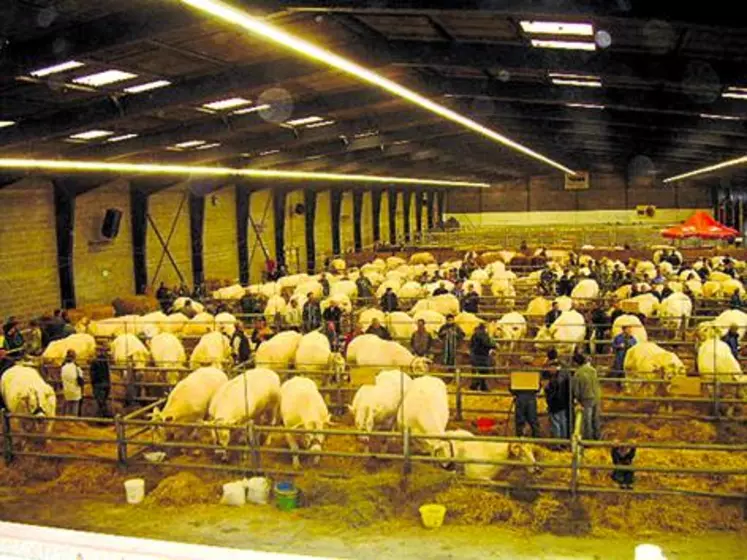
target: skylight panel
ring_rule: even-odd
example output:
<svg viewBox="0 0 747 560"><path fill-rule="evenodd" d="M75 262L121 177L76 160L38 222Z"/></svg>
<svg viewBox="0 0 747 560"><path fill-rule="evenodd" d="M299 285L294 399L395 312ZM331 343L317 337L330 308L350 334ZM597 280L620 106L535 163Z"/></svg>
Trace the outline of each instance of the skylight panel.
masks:
<svg viewBox="0 0 747 560"><path fill-rule="evenodd" d="M206 144L206 141L202 140L192 140L176 144L172 147L179 149L187 149L192 148Z"/></svg>
<svg viewBox="0 0 747 560"><path fill-rule="evenodd" d="M94 87L98 87L136 78L138 75L118 70L108 70L102 72L80 77L73 80L73 82Z"/></svg>
<svg viewBox="0 0 747 560"><path fill-rule="evenodd" d="M262 104L256 106L245 108L239 109L230 113L233 115L242 115L257 112L271 108L269 104Z"/></svg>
<svg viewBox="0 0 747 560"><path fill-rule="evenodd" d="M70 139L77 140L92 140L102 138L113 135L115 132L104 130L92 130L80 133L69 136Z"/></svg>
<svg viewBox="0 0 747 560"><path fill-rule="evenodd" d="M306 125L305 129L306 128L311 129L315 128L319 128L329 126L336 124L336 121L332 120L328 120L326 121L318 122Z"/></svg>
<svg viewBox="0 0 747 560"><path fill-rule="evenodd" d="M124 89L125 92L135 94L144 92L164 87L171 85L171 82L166 80L158 80L138 85L129 87Z"/></svg>
<svg viewBox="0 0 747 560"><path fill-rule="evenodd" d="M296 127L297 126L302 126L323 121L324 119L318 116L310 116L308 117L300 118L292 120L286 121L285 124Z"/></svg>
<svg viewBox="0 0 747 560"><path fill-rule="evenodd" d="M127 134L109 138L108 137L107 141L112 143L119 142L131 139L138 137L138 134L132 133L131 134Z"/></svg>
<svg viewBox="0 0 747 560"><path fill-rule="evenodd" d="M239 97L235 97L233 98L225 99L204 104L201 106L210 110L219 111L231 109L251 104L250 100Z"/></svg>
<svg viewBox="0 0 747 560"><path fill-rule="evenodd" d="M43 68L30 72L31 76L39 78L55 74L64 72L84 66L85 64L79 61L71 60L51 66Z"/></svg>

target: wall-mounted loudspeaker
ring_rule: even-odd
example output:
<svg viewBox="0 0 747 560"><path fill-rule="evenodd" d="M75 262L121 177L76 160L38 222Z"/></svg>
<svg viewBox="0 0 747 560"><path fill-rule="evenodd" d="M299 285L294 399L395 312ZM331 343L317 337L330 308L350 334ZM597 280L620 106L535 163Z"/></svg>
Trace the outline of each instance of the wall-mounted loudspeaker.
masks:
<svg viewBox="0 0 747 560"><path fill-rule="evenodd" d="M102 236L107 239L113 239L118 235L122 214L121 210L111 208L106 210L101 229Z"/></svg>
<svg viewBox="0 0 747 560"><path fill-rule="evenodd" d="M294 210L295 214L298 215L303 215L305 212L305 208L304 204L299 203L295 205Z"/></svg>

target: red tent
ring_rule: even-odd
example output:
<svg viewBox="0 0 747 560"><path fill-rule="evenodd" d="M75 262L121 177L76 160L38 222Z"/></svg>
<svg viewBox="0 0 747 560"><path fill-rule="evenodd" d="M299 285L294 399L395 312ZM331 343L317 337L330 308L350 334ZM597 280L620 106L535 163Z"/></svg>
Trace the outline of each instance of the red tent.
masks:
<svg viewBox="0 0 747 560"><path fill-rule="evenodd" d="M681 239L694 237L704 239L725 239L738 237L740 232L718 222L707 213L700 210L694 214L683 223L661 231L662 235L667 238Z"/></svg>

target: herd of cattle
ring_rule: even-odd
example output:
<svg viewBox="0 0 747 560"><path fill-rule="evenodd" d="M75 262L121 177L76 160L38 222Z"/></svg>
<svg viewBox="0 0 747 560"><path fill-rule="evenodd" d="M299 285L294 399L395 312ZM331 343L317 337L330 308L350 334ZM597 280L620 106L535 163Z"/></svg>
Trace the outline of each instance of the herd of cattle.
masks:
<svg viewBox="0 0 747 560"><path fill-rule="evenodd" d="M366 432L408 427L413 434L465 436L460 440L417 439L424 451L448 461L449 457L534 460L527 446L468 441L469 431L447 431L450 404L444 381L429 374L430 359L415 356L402 342L410 339L418 319L424 319L428 330L435 333L451 313L468 337L484 319L461 311L459 301L453 294L430 295L440 285L451 291L455 286L447 280L421 283L421 278L461 267L460 261L437 264L429 253L414 254L408 262L396 256L349 269L338 259L330 264L338 273L326 275L331 286L322 308L334 301L348 313L354 313L359 275L365 275L380 295L391 287L402 301L413 301L410 311L386 313L372 306L357 311L356 322L364 331L375 317L388 327L395 340L384 340L373 334L362 334L352 339L344 354L332 351L328 338L320 332L282 331L260 345L254 353L254 368L229 379L225 372L233 362L229 340L238 319L228 311L212 316L198 301L191 302L198 314L191 320L179 312L188 299L178 298L170 315L161 312L79 323L77 333L49 344L41 358L46 364L60 365L68 350L74 350L81 366L93 358L102 339L108 340L112 364L162 370L173 386L163 410L153 410L155 440L170 438L169 422L207 422L217 445L228 447L232 428L252 419L262 426L281 422L288 428L302 428L309 433L287 433L289 447L321 451L325 437L313 431L329 426L330 412L316 380L349 380L358 389L349 407L358 430ZM569 272L578 277L570 297L533 297L523 312L512 310L487 325L502 350L555 347L562 353L571 353L586 341L588 323L583 313L586 303L602 295L597 281L590 277L592 266L634 272L636 286L625 285L608 296L625 307L635 301L636 314L622 314L612 324L612 337L631 324L638 343L627 354L624 367L626 378L671 381L690 372L678 355L648 340L645 319L657 317L662 327L679 333L690 322L693 308L692 296L728 296L745 291L740 281L720 271L724 260L715 256L708 265L711 270L705 281L695 272L706 264L701 261L676 271L669 262L645 261L626 264L608 259L595 263L585 254L569 269L566 252L549 252L546 267L559 277ZM697 371L703 379L745 383L741 365L721 338L735 324L741 340L747 330L747 313L731 308L697 326ZM56 393L32 364L18 364L4 373L0 389L10 412L51 417L56 413ZM265 297L267 318L283 314L291 298L301 307L309 293L324 298L319 276L300 274L249 287L233 286L216 291L212 298L225 302L236 301L248 293ZM507 267L511 255L500 251L495 258L483 256L482 267L473 271L463 287L511 300L519 289L530 292L539 285L541 270L520 277ZM492 465L468 465L467 476L489 478L494 474ZM671 295L660 300L650 282L656 276L664 276ZM562 313L550 326L543 326L541 321L555 300ZM200 338L189 356L182 342ZM636 391L651 392L653 388L644 384ZM368 450L369 440L361 437L361 444ZM536 331L532 343L526 342L532 330ZM737 270L743 270L746 264L736 261ZM180 380L186 367L191 372ZM640 294L630 297L633 288Z"/></svg>

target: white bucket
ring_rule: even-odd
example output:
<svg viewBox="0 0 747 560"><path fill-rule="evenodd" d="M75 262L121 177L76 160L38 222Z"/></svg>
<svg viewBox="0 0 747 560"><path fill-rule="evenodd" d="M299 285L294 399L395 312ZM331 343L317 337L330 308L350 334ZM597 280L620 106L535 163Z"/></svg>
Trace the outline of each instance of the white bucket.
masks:
<svg viewBox="0 0 747 560"><path fill-rule="evenodd" d="M237 482L231 482L223 485L223 496L220 503L231 506L243 506L246 502L246 490L243 481L239 481Z"/></svg>
<svg viewBox="0 0 747 560"><path fill-rule="evenodd" d="M268 479L264 477L253 477L247 481L247 497L248 501L257 504L268 504L271 485Z"/></svg>
<svg viewBox="0 0 747 560"><path fill-rule="evenodd" d="M138 504L143 501L145 493L145 483L144 479L139 478L135 479L131 479L124 482L127 502L129 504Z"/></svg>

